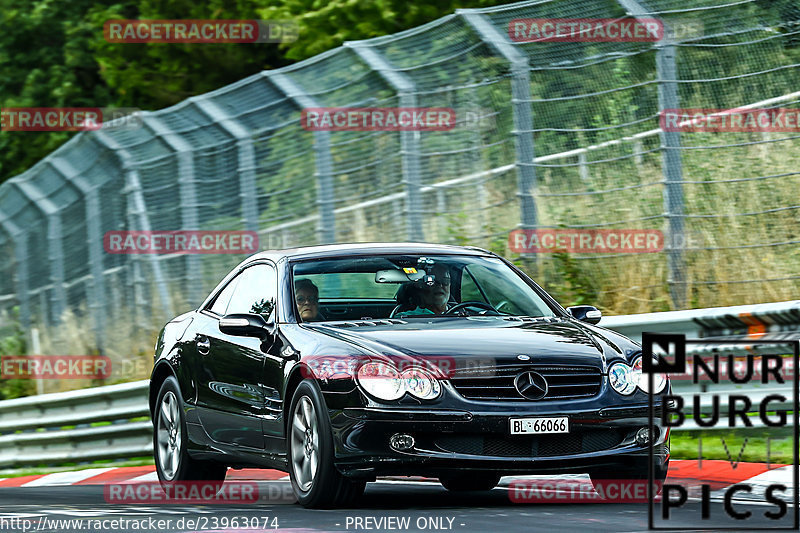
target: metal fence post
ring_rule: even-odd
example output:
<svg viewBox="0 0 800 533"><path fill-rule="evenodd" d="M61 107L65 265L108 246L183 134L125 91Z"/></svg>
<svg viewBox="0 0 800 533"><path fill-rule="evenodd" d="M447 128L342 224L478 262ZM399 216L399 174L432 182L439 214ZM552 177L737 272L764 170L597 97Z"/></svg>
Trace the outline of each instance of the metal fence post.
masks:
<svg viewBox="0 0 800 533"><path fill-rule="evenodd" d="M314 147L316 171L318 182L318 197L319 215L318 232L322 243L332 243L336 241L335 215L334 210L335 201L333 179L333 165L330 146L330 134L326 131L314 131ZM315 100L304 91L289 75L279 72L270 72L266 71L262 73L275 87L293 101L300 109L320 107Z"/></svg>
<svg viewBox="0 0 800 533"><path fill-rule="evenodd" d="M685 260L683 248L685 243L684 232L684 199L682 183L682 162L680 133L662 131L660 135L661 141L665 186L664 193L664 204L668 227L668 240L665 244L668 264L668 282L673 308L683 310L686 306ZM658 88L659 102L659 111L678 108L679 104L677 84L676 48L670 44L659 48L656 56L659 84Z"/></svg>
<svg viewBox="0 0 800 533"><path fill-rule="evenodd" d="M198 205L195 183L193 148L181 135L172 131L152 113L142 113L143 122L175 152L178 165L178 184L180 192L181 230L200 230L197 211ZM185 287L187 299L192 306L199 305L203 300L202 287L202 274L200 258L197 254L191 253L186 255L186 274Z"/></svg>
<svg viewBox="0 0 800 533"><path fill-rule="evenodd" d="M19 304L20 308L20 322L22 327L27 330L31 327L30 296L28 282L28 272L29 274L27 251L27 235L13 222L4 213L0 212L0 224L11 237L14 242L15 255L17 260L17 265L16 278Z"/></svg>
<svg viewBox="0 0 800 533"><path fill-rule="evenodd" d="M231 136L237 140L238 174L240 182L240 193L242 213L246 231L258 231L258 218L257 195L255 172L256 165L253 139L246 127L227 115L221 107L207 97L202 96L189 98L199 110L228 132Z"/></svg>
<svg viewBox="0 0 800 533"><path fill-rule="evenodd" d="M133 158L129 152L121 147L117 141L107 134L101 131L94 131L95 139L116 154L120 161L125 177L125 193L128 199L128 206L129 214L137 220L139 229L143 231L152 231L137 171L134 167ZM171 300L158 258L153 253L148 256L161 301L163 311L168 319L174 316Z"/></svg>
<svg viewBox="0 0 800 533"><path fill-rule="evenodd" d="M533 115L530 86L530 69L528 57L516 49L509 41L508 36L501 33L486 17L472 10L461 9L456 11L475 32L481 40L493 48L510 64L512 73L511 84L511 99L513 112L514 136L515 142L518 195L520 203L520 229L534 229L539 225L535 195L537 184L533 128ZM537 256L532 258L524 254L528 270L534 275L538 274Z"/></svg>
<svg viewBox="0 0 800 533"><path fill-rule="evenodd" d="M50 276L53 289L51 296L51 318L54 323L59 322L66 307L66 295L64 283L63 229L60 218L60 211L34 184L18 178L13 178L7 182L16 187L29 201L32 205L44 215L47 220L48 230L47 236L48 246L48 259L50 263Z"/></svg>
<svg viewBox="0 0 800 533"><path fill-rule="evenodd" d="M103 263L103 237L100 226L101 217L99 196L97 187L90 185L66 159L59 157L55 157L46 159L52 168L63 176L67 181L72 183L80 190L84 197L86 218L87 236L87 244L89 259L89 266L92 278L89 284L90 292L87 299L89 308L94 320L94 325L97 347L102 352L103 339L107 309Z"/></svg>
<svg viewBox="0 0 800 533"><path fill-rule="evenodd" d="M668 274L668 283L673 309L685 309L687 304L686 268L684 250L685 243L684 214L684 200L682 179L682 157L680 132L668 132L661 130L660 135L663 171L665 183L664 196L665 213L668 227L665 248L667 252ZM677 48L670 43L658 47L656 55L658 86L659 111L679 108L678 81L678 75L676 63ZM668 29L665 24L664 33L668 35Z"/></svg>
<svg viewBox="0 0 800 533"><path fill-rule="evenodd" d="M419 242L424 241L424 230L422 220L420 153L420 131L400 131L402 170L407 193L406 202L407 237L411 241ZM366 44L357 41L344 43L345 46L353 50L358 57L373 70L377 72L398 94L400 106L410 108L417 107L416 87L412 79L405 74L394 69L387 59L373 48Z"/></svg>
<svg viewBox="0 0 800 533"><path fill-rule="evenodd" d="M132 314L134 323L144 325L143 317L146 313L144 310L147 305L144 296L144 278L142 274L142 260L138 254L130 255L126 267L127 277L126 275L128 293L133 304L133 310ZM136 186L133 179L130 178L126 172L124 192L126 196L126 216L128 220L128 226L132 231L142 226L138 221L138 212L136 198L136 193L133 188ZM156 264L160 265L156 258Z"/></svg>
<svg viewBox="0 0 800 533"><path fill-rule="evenodd" d="M664 209L668 228L665 248L667 252L668 282L673 309L684 309L686 305L685 260L683 252L684 234L684 206L682 182L682 162L680 136L680 132L668 132L661 130L660 135L662 154L662 170L665 184L664 195ZM678 78L676 63L676 48L667 36L672 34L669 24L662 20L664 38L656 47L656 64L658 84L658 104L660 113L667 109L678 109L679 103L677 82ZM646 18L651 14L635 0L616 0L631 15L637 18Z"/></svg>

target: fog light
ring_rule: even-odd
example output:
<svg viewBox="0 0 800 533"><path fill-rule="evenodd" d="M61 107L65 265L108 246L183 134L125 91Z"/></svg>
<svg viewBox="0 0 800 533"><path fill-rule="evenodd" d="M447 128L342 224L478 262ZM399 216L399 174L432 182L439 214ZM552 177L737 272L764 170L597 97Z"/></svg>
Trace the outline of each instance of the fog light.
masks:
<svg viewBox="0 0 800 533"><path fill-rule="evenodd" d="M415 440L411 435L403 434L393 434L390 439L390 446L394 449L399 451L403 451L408 450L413 448L415 444Z"/></svg>
<svg viewBox="0 0 800 533"><path fill-rule="evenodd" d="M649 428L645 427L638 430L635 437L635 441L637 445L642 446L646 446L650 443ZM658 429L654 428L654 435L657 439L658 433Z"/></svg>

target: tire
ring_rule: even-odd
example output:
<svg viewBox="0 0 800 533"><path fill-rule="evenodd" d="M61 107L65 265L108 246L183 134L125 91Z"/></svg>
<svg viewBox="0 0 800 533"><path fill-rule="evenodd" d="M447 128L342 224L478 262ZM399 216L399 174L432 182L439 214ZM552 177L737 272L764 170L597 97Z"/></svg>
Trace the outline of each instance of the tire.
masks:
<svg viewBox="0 0 800 533"><path fill-rule="evenodd" d="M620 465L615 468L608 468L591 472L590 477L593 485L596 490L600 482L612 480L626 480L647 481L649 474L646 461L640 468L633 468L629 465ZM657 494L661 492L661 486L667 477L669 462L668 458L664 464L655 468L654 475L654 480L658 488Z"/></svg>
<svg viewBox="0 0 800 533"><path fill-rule="evenodd" d="M291 401L287 423L287 457L292 488L299 503L305 508L325 508L350 506L358 501L365 489L365 481L352 481L346 478L334 467L334 446L330 419L321 393L316 385L310 380L303 380L295 391Z"/></svg>
<svg viewBox="0 0 800 533"><path fill-rule="evenodd" d="M221 487L226 477L227 467L219 463L196 460L190 457L187 451L188 443L188 436L184 411L184 403L177 380L174 376L169 376L163 383L158 393L153 419L154 429L153 442L154 456L158 478L163 486L189 481L202 481L211 482L217 485L217 491Z"/></svg>
<svg viewBox="0 0 800 533"><path fill-rule="evenodd" d="M487 491L496 487L500 479L500 475L488 473L467 472L467 473L457 475L445 476L439 478L441 484L449 491L455 492L478 491Z"/></svg>

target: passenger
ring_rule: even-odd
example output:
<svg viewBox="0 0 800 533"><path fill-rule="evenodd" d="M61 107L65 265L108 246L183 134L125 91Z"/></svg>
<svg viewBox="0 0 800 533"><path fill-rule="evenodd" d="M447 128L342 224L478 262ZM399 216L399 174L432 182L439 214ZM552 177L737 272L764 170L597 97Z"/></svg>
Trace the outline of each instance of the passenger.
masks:
<svg viewBox="0 0 800 533"><path fill-rule="evenodd" d="M320 320L319 309L319 289L311 280L305 278L296 280L294 285L295 289L295 299L299 318L304 322Z"/></svg>

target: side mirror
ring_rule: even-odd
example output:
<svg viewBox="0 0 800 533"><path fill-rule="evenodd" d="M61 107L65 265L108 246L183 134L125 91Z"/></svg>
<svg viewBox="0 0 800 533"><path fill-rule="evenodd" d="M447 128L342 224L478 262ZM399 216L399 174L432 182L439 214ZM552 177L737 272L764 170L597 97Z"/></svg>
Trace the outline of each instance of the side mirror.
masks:
<svg viewBox="0 0 800 533"><path fill-rule="evenodd" d="M592 324L596 324L600 322L603 313L593 306L583 305L578 306L573 306L566 309L569 314L575 319Z"/></svg>
<svg viewBox="0 0 800 533"><path fill-rule="evenodd" d="M268 338L271 334L273 323L269 322L260 314L243 314L230 314L221 318L219 322L219 328L222 333L235 336L255 337L263 340Z"/></svg>

